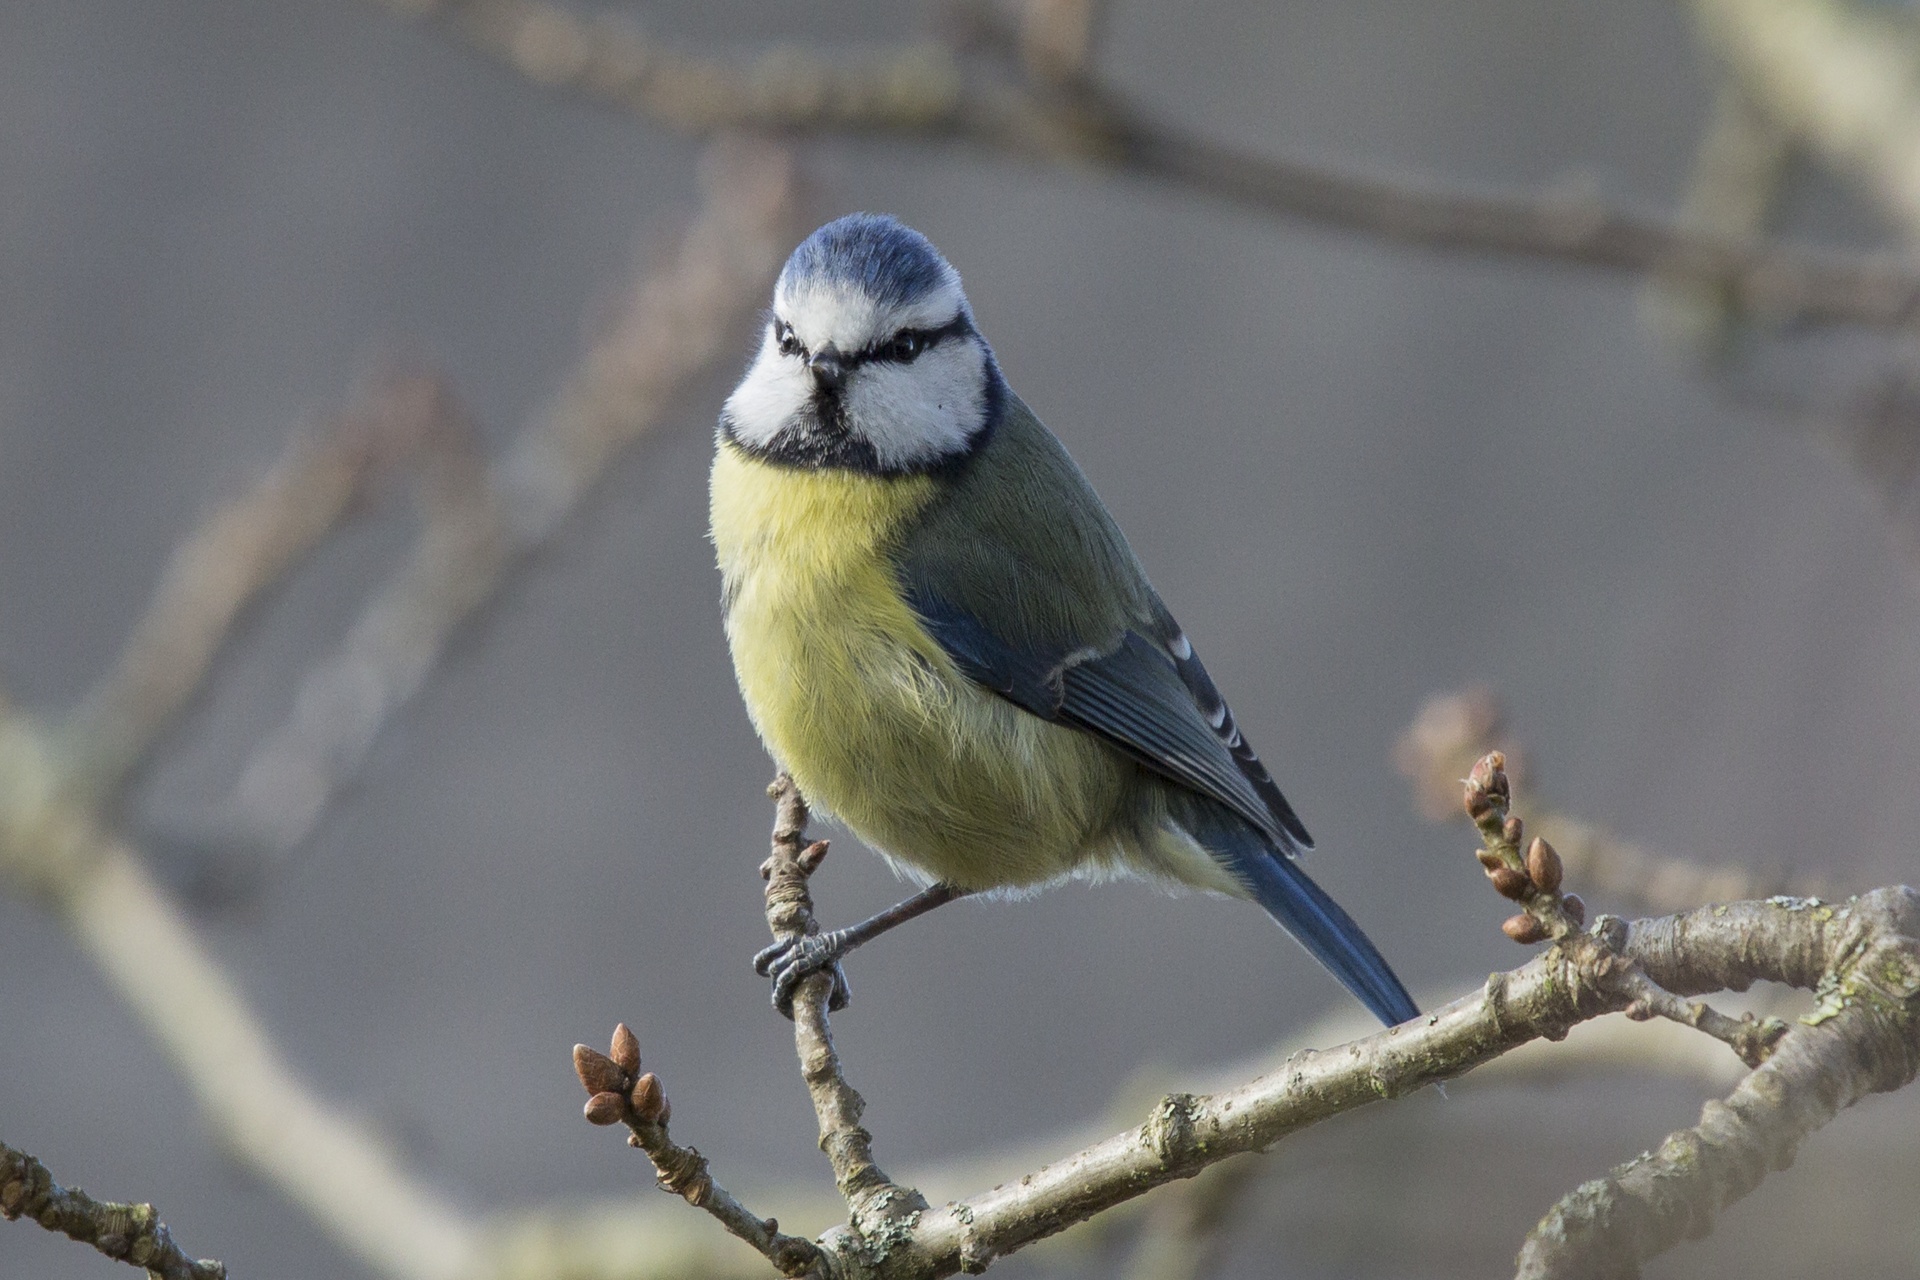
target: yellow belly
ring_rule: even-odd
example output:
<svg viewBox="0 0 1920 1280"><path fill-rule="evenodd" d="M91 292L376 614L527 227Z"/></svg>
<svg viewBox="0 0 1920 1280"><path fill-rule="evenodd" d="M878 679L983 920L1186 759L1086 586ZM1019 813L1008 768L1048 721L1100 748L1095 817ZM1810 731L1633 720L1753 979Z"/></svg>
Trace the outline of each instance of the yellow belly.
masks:
<svg viewBox="0 0 1920 1280"><path fill-rule="evenodd" d="M1044 721L981 689L963 676L900 599L889 554L895 536L934 494L931 480L772 467L722 443L712 476L712 531L728 597L726 630L742 694L764 744L810 798L883 853L938 880L972 889L1029 886L1069 874L1110 853L1125 783L1132 768L1121 756L1088 736Z"/></svg>

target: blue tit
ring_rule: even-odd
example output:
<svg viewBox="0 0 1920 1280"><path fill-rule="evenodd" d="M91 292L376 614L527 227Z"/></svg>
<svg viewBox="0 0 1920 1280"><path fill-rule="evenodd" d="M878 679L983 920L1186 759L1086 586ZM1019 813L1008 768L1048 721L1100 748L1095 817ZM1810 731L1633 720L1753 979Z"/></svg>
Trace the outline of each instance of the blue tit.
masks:
<svg viewBox="0 0 1920 1280"><path fill-rule="evenodd" d="M711 534L723 580L724 625L744 702L763 743L808 797L927 890L864 924L767 949L756 961L784 1011L801 976L832 968L836 1004L845 1001L841 956L886 928L963 894L1027 891L1063 879L1136 875L1255 901L1387 1025L1417 1016L1409 994L1361 929L1294 861L1312 843L1095 492L1058 440L1008 386L975 323L958 274L926 238L890 217L857 213L826 224L801 243L780 273L759 351L721 412L711 482Z"/></svg>

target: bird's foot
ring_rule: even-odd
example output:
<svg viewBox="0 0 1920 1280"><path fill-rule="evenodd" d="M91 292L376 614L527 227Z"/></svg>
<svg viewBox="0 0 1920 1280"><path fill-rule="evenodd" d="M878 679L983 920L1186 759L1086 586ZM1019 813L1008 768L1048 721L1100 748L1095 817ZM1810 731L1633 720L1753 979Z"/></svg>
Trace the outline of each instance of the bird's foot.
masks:
<svg viewBox="0 0 1920 1280"><path fill-rule="evenodd" d="M833 983L827 1006L831 1012L843 1009L850 1001L850 990L841 960L850 948L845 930L786 939L763 949L754 958L754 971L772 979L772 1005L785 1017L792 1019L794 994L800 982L815 973L830 971Z"/></svg>

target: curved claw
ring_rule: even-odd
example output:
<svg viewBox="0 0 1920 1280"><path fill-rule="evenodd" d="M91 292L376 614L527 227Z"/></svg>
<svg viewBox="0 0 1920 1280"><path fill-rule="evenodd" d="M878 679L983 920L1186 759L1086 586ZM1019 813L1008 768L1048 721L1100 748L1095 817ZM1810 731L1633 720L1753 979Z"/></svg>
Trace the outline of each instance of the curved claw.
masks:
<svg viewBox="0 0 1920 1280"><path fill-rule="evenodd" d="M831 971L833 982L828 1004L830 1012L843 1009L850 1001L850 988L840 961L846 949L838 934L813 935L777 942L756 954L753 965L757 974L773 978L772 1003L781 1014L789 1019L793 1017L792 1000L799 983L814 973Z"/></svg>

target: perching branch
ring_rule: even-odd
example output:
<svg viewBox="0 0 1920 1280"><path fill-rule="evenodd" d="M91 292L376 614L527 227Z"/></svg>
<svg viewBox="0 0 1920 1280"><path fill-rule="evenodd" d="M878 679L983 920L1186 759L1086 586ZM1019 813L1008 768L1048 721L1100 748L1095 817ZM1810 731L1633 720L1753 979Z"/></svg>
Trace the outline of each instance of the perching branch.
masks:
<svg viewBox="0 0 1920 1280"><path fill-rule="evenodd" d="M228 1270L220 1261L196 1260L179 1247L151 1204L125 1204L96 1200L81 1190L59 1186L44 1165L32 1156L0 1143L0 1215L11 1221L24 1217L78 1242L89 1244L107 1257L145 1269L153 1280L226 1280Z"/></svg>
<svg viewBox="0 0 1920 1280"><path fill-rule="evenodd" d="M1725 904L1631 924L1605 916L1583 931L1584 906L1562 890L1563 869L1551 848L1537 839L1522 854L1523 824L1509 812L1510 785L1497 752L1477 764L1466 785L1466 805L1487 843L1480 859L1496 889L1525 908L1503 928L1518 942L1553 938L1553 945L1519 969L1490 978L1485 988L1409 1023L1330 1050L1297 1052L1277 1071L1210 1094L1170 1093L1139 1125L986 1191L933 1209L874 1165L857 1095L846 1084L825 1027L828 975L812 977L795 1001L797 1045L850 1221L823 1234L811 1274L848 1280L923 1280L984 1269L999 1258L1170 1182L1192 1177L1234 1155L1261 1150L1322 1119L1461 1075L1534 1039L1561 1040L1574 1025L1611 1012L1667 1017L1730 1043L1753 1068L1724 1103L1709 1103L1702 1125L1563 1201L1530 1238L1520 1261L1522 1278L1627 1274L1754 1187L1814 1130L1866 1093L1902 1088L1920 1069L1920 897L1905 887L1878 890L1841 906L1785 898ZM778 935L804 932L812 923L805 882L825 850L804 840L805 804L785 778L776 784L775 855L768 862L770 923ZM1819 991L1821 1011L1797 1026L1732 1019L1684 999L1763 980ZM610 1089L607 1111L636 1105Z"/></svg>
<svg viewBox="0 0 1920 1280"><path fill-rule="evenodd" d="M819 1126L819 1143L833 1170L836 1186L849 1209L853 1232L845 1240L884 1260L892 1243L928 1209L919 1191L892 1182L872 1157L871 1135L860 1123L866 1102L844 1077L831 1034L828 1013L834 978L829 970L802 979L792 1003L796 1051ZM782 773L768 789L777 809L770 856L762 866L767 922L776 942L817 932L808 880L827 854L827 842L807 842L808 807L793 779Z"/></svg>
<svg viewBox="0 0 1920 1280"><path fill-rule="evenodd" d="M1273 216L1303 220L1428 248L1538 259L1711 283L1739 312L1771 319L1904 326L1920 315L1920 274L1899 260L1761 243L1609 208L1593 200L1568 196L1508 196L1445 191L1298 162L1265 158L1195 136L1157 119L1075 68L1062 75L1029 22L1008 30L985 9L961 7L958 21L986 56L967 57L951 45L918 44L862 56L834 56L786 46L750 56L696 54L652 39L615 17L584 18L549 0L382 0L402 13L432 15L481 51L544 85L576 91L670 127L696 132L745 127L794 134L848 134L965 142L992 151L1076 164L1163 181Z"/></svg>

